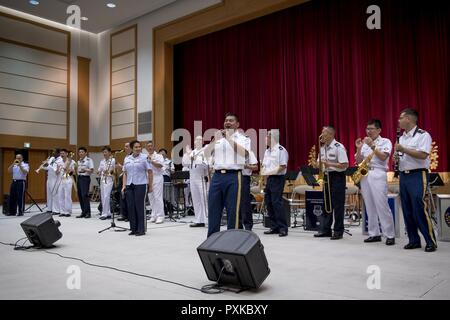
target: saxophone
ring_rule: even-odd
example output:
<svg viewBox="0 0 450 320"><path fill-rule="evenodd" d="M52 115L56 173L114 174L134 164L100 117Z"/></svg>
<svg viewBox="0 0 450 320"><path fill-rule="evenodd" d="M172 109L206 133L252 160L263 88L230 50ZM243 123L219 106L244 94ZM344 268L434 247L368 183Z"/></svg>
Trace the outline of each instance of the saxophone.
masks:
<svg viewBox="0 0 450 320"><path fill-rule="evenodd" d="M375 153L375 151L372 152L372 153L359 164L357 170L353 173L352 177L351 177L355 184L357 184L361 181L362 177L367 176L369 171L369 165Z"/></svg>

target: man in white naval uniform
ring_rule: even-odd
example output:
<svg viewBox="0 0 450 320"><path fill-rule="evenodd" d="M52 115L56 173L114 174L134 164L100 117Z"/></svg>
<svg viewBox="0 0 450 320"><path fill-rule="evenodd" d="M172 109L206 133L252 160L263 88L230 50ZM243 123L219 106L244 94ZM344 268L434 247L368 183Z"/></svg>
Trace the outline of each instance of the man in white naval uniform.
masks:
<svg viewBox="0 0 450 320"><path fill-rule="evenodd" d="M369 237L363 241L367 243L381 241L380 226L383 234L386 238L386 245L395 245L395 230L393 217L388 202L388 195L387 174L389 158L392 148L392 144L390 140L380 136L381 128L381 121L377 119L373 119L368 121L366 129L367 136L363 141L360 137L355 143L357 150L355 157L358 164L372 155L369 164L368 176L362 177L360 184L368 219L368 229Z"/></svg>
<svg viewBox="0 0 450 320"><path fill-rule="evenodd" d="M201 136L197 136L194 143L195 148L190 152L190 165L189 163L190 171L190 187L195 216L195 222L189 226L192 227L204 227L205 225L207 214L207 198L208 188L206 180L209 168L207 160L204 153L203 144L203 140Z"/></svg>
<svg viewBox="0 0 450 320"><path fill-rule="evenodd" d="M163 173L164 159L162 155L156 152L154 147L153 142L149 141L146 146L146 149L148 153L148 159L153 176L152 191L147 194L149 199L151 210L151 215L150 222L159 223L163 223L165 215L164 208L163 196L164 182Z"/></svg>
<svg viewBox="0 0 450 320"><path fill-rule="evenodd" d="M47 193L46 191L47 197L47 212L50 213L55 212L54 207L56 206L55 201L56 203L55 197L52 192L57 180L57 178L55 166L56 161L59 157L60 150L59 149L55 149L52 155L47 161L44 165L42 169L46 171L47 173L47 180L46 185Z"/></svg>
<svg viewBox="0 0 450 320"><path fill-rule="evenodd" d="M59 182L58 195L60 207L60 217L70 217L72 212L72 189L74 181L72 176L75 170L75 162L72 158L68 156L68 151L65 149L61 149L61 161L58 165L57 174L61 180L61 182Z"/></svg>
<svg viewBox="0 0 450 320"><path fill-rule="evenodd" d="M104 158L100 162L97 173L100 177L100 186L102 206L102 214L100 218L101 220L110 219L111 217L110 198L112 189L114 185L115 159L115 158L111 156L111 147L105 146L102 150Z"/></svg>

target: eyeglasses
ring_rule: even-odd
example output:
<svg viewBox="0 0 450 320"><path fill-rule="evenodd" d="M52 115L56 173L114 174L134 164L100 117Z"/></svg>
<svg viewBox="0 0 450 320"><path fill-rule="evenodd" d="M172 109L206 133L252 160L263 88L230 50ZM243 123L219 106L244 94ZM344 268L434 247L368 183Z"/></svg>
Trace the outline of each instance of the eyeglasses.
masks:
<svg viewBox="0 0 450 320"><path fill-rule="evenodd" d="M366 130L369 131L377 130L379 128L371 128L367 127Z"/></svg>

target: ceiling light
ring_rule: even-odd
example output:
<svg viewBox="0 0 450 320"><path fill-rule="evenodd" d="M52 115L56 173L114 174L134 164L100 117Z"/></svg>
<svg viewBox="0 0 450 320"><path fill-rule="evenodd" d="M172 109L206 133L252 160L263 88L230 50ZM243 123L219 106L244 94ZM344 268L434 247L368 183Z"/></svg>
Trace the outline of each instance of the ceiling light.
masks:
<svg viewBox="0 0 450 320"><path fill-rule="evenodd" d="M86 17L81 17L81 20L86 21L89 19Z"/></svg>
<svg viewBox="0 0 450 320"><path fill-rule="evenodd" d="M109 3L105 5L110 8L114 8L117 6L113 3Z"/></svg>
<svg viewBox="0 0 450 320"><path fill-rule="evenodd" d="M35 0L29 0L29 4L37 6L35 5L39 5L39 1Z"/></svg>

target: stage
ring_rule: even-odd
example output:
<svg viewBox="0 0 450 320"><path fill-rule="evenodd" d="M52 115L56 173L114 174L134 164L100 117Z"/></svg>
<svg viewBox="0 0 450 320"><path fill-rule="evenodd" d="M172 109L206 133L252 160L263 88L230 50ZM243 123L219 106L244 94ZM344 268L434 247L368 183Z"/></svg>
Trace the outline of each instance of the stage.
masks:
<svg viewBox="0 0 450 320"><path fill-rule="evenodd" d="M403 250L406 238L397 239L396 245L389 247L382 243L364 244L361 227L350 227L351 237L345 234L343 240L331 241L327 238L313 239L313 232L305 231L301 228L289 229L289 236L281 239L276 235L263 235L263 224L256 224L254 230L263 244L271 272L259 290L237 293L208 294L173 284L113 270L86 265L79 261L66 259L41 251L16 251L10 246L0 245L0 299L49 299L53 300L66 299L170 300L229 299L285 300L298 299L450 299L450 276L447 269L450 264L450 242L438 242L438 251L426 254L423 249ZM163 224L148 223L148 233L141 237L129 236L128 232L100 231L109 225L111 220L99 221L96 209L92 205L93 219L75 219L80 211L78 204L74 204L74 214L68 218L53 216L61 222L60 230L64 235L49 252L82 259L89 263L107 266L179 283L191 287L198 288L211 283L206 276L195 248L206 239L206 228L190 228L188 224L194 216L183 217L184 223L166 220ZM29 217L30 213L23 217L12 217L0 215L0 242L14 243L25 236L19 224ZM370 265L378 265L380 272L380 289L368 290L367 280L374 273L368 274L367 270ZM80 289L72 289L74 270L80 270ZM121 226L127 226L126 222L117 222Z"/></svg>

